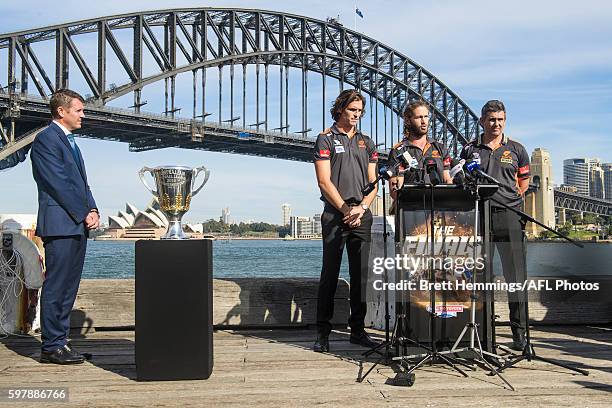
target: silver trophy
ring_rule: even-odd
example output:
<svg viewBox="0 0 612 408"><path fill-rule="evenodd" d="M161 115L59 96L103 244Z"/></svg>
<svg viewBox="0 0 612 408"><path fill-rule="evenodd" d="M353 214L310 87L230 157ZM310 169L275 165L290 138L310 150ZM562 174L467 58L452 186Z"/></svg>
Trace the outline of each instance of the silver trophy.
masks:
<svg viewBox="0 0 612 408"><path fill-rule="evenodd" d="M189 209L191 198L196 195L207 182L210 174L209 170L202 166L193 169L185 166L159 166L154 168L144 167L139 171L139 176L142 182L151 193L158 198L160 209L164 214L168 220L168 228L166 234L161 237L161 239L188 239L182 228L181 221L182 217ZM150 173L154 179L157 189L155 190L150 187L146 181L144 176L146 172ZM201 185L196 189L194 189L195 182L197 177L202 171L206 175Z"/></svg>

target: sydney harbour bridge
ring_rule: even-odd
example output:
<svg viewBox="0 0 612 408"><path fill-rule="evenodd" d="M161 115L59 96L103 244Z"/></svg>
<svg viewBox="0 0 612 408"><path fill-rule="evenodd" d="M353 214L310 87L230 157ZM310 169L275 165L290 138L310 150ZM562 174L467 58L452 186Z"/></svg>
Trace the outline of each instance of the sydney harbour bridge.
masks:
<svg viewBox="0 0 612 408"><path fill-rule="evenodd" d="M0 35L0 164L14 165L23 159L28 146L49 121L48 99L56 89L72 88L86 97L86 119L79 135L83 137L128 143L131 152L172 147L233 153L311 162L316 134L330 125L329 108L338 91L347 88L356 88L366 95L366 113L359 126L375 140L383 156L402 136L402 111L406 104L415 99L422 99L428 103L431 114L430 136L444 143L454 156L479 132L478 117L458 96L431 73L400 52L363 34L347 28L332 18L325 21L273 11L226 8L198 8L123 14Z"/></svg>

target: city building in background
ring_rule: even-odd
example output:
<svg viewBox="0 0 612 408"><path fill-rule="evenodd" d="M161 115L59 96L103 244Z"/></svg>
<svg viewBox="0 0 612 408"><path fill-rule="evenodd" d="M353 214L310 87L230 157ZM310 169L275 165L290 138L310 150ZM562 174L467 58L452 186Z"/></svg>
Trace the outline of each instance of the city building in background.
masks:
<svg viewBox="0 0 612 408"><path fill-rule="evenodd" d="M290 224L291 212L291 205L287 203L285 203L281 205L282 217L281 219L282 223L281 225L288 225Z"/></svg>
<svg viewBox="0 0 612 408"><path fill-rule="evenodd" d="M599 163L591 166L589 177L589 184L590 182L589 191L589 196L596 198L604 198L604 171Z"/></svg>
<svg viewBox="0 0 612 408"><path fill-rule="evenodd" d="M550 154L547 150L541 148L537 148L532 152L530 167L531 177L530 184L539 186L536 191L526 196L525 203L525 211L534 218L549 227L555 228L554 186L553 183L552 164ZM533 223L528 223L525 232L531 236L537 236L545 229Z"/></svg>
<svg viewBox="0 0 612 408"><path fill-rule="evenodd" d="M221 221L224 223L229 225L231 223L230 220L229 215L230 217L230 211L229 207L227 207L222 209Z"/></svg>
<svg viewBox="0 0 612 408"><path fill-rule="evenodd" d="M596 158L571 158L563 161L563 177L565 186L573 186L577 188L577 193L582 195L589 196L596 198L604 198L605 192L604 184L605 174L600 160Z"/></svg>
<svg viewBox="0 0 612 408"><path fill-rule="evenodd" d="M313 225L314 223L312 217L296 216L291 216L290 219L291 237L298 239L304 239L315 238L314 230Z"/></svg>
<svg viewBox="0 0 612 408"><path fill-rule="evenodd" d="M604 174L604 198L607 200L612 201L612 163L605 163L600 167L602 167Z"/></svg>
<svg viewBox="0 0 612 408"><path fill-rule="evenodd" d="M321 214L315 214L313 218L313 232L315 236L321 236L322 234Z"/></svg>
<svg viewBox="0 0 612 408"><path fill-rule="evenodd" d="M563 173L564 185L576 187L577 193L588 196L589 194L589 159L585 158L574 158L572 159L567 159L563 161Z"/></svg>

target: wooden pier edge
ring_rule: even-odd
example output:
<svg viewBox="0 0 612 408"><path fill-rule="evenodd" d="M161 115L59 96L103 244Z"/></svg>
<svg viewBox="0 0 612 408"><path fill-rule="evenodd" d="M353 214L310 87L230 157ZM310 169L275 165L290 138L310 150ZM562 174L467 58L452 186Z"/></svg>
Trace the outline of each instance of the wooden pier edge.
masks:
<svg viewBox="0 0 612 408"><path fill-rule="evenodd" d="M213 322L216 328L275 328L304 327L316 324L316 309L318 278L229 278L213 280ZM76 302L71 315L71 327L83 331L134 328L134 279L84 279L81 283ZM557 292L529 292L530 319L533 324L607 324L612 322L612 300L603 296L592 298ZM349 286L347 280L339 279L335 300L333 325L346 325L349 313ZM502 324L508 320L508 310L506 292L495 292L495 311L498 316L497 322ZM602 294L611 293L608 280L601 285ZM166 328L172 328L172 322L165 322ZM370 303L369 308L375 308L376 304ZM177 314L186 311L176 310Z"/></svg>

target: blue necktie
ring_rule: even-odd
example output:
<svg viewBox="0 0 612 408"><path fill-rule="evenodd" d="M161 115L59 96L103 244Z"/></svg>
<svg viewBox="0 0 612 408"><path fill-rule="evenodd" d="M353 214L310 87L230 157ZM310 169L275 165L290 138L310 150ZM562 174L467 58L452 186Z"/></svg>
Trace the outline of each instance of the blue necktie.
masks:
<svg viewBox="0 0 612 408"><path fill-rule="evenodd" d="M73 134L67 134L66 136L73 150L75 150L75 145L76 147L74 136Z"/></svg>
<svg viewBox="0 0 612 408"><path fill-rule="evenodd" d="M80 168L80 161L78 157L77 149L75 140L73 134L68 134L66 136L71 146L72 150L72 154L75 161L78 167Z"/></svg>

